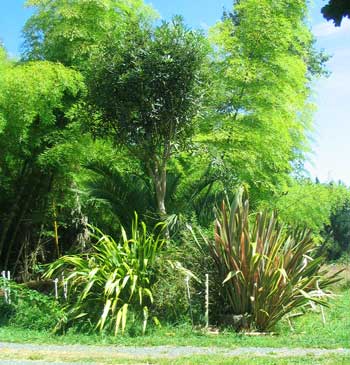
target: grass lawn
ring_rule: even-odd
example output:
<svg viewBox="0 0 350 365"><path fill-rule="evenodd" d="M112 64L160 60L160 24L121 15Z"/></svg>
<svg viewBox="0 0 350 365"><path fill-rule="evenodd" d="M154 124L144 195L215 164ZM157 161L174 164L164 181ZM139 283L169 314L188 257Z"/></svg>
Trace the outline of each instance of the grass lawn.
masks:
<svg viewBox="0 0 350 365"><path fill-rule="evenodd" d="M268 336L252 337L227 331L217 335L209 335L199 331L194 331L187 325L175 327L150 328L146 336L135 336L127 335L115 337L99 335L91 335L70 332L60 336L46 332L34 331L11 327L0 327L0 341L9 342L51 344L83 344L104 345L111 344L131 346L175 345L209 347L213 346L222 347L267 347L342 348L350 348L350 287L344 287L338 293L337 297L331 300L330 307L325 309L326 325L322 323L321 313L308 313L291 321L295 331L292 331L286 321L282 321L276 329L277 336Z"/></svg>
<svg viewBox="0 0 350 365"><path fill-rule="evenodd" d="M133 336L129 334L116 337L94 334L75 333L71 331L63 335L55 335L51 333L42 331L34 331L13 327L0 327L0 342L51 344L61 345L68 344L112 345L137 346L159 346L164 345L181 346L214 347L221 348L218 354L182 356L175 358L166 357L165 353L161 352L159 358L152 358L112 352L111 351L81 350L82 352L70 352L68 348L56 349L35 349L31 348L20 350L5 346L0 352L0 360L40 360L46 363L57 361L66 362L131 365L223 365L350 365L350 355L334 354L318 356L314 355L298 356L298 350L291 354L281 350L283 356L273 348L324 348L328 349L345 348L350 348L350 280L344 280L336 290L337 296L330 301L330 307L325 309L326 324L323 324L320 312L309 312L305 315L292 320L293 331L286 320L282 321L275 330L278 335L253 337L234 333L228 330L217 335L210 334L197 330L192 330L189 324L175 327L165 326L161 328L150 327L146 336ZM267 347L272 348L260 356L245 354L241 356L237 356L220 353L225 348L238 348L240 347Z"/></svg>

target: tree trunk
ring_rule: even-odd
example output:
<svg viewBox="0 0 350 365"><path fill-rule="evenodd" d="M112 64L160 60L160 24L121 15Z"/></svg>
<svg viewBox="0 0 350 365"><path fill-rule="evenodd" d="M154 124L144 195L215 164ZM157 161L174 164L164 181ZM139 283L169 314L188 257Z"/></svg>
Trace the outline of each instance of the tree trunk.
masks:
<svg viewBox="0 0 350 365"><path fill-rule="evenodd" d="M167 179L166 163L164 161L161 165L158 160L155 159L153 170L148 163L149 172L154 184L155 188L156 197L159 216L162 221L166 221L167 214L165 202L166 195ZM170 239L169 229L166 226L164 234L167 241L171 240Z"/></svg>
<svg viewBox="0 0 350 365"><path fill-rule="evenodd" d="M7 271L12 249L14 245L19 230L22 222L28 210L34 194L38 183L37 183L33 185L33 187L30 193L29 193L23 206L20 214L17 220L16 225L12 234L12 236L6 248L6 254L4 264L5 271L6 269Z"/></svg>
<svg viewBox="0 0 350 365"><path fill-rule="evenodd" d="M165 218L167 213L166 210L165 202L166 192L166 168L160 169L162 168L157 167L154 175L155 177L154 181L155 183L156 196L159 214L160 214L161 218Z"/></svg>
<svg viewBox="0 0 350 365"><path fill-rule="evenodd" d="M27 161L25 162L24 162L20 176L18 180L19 184L19 189L16 195L16 198L14 202L11 206L11 208L6 220L2 228L2 230L0 240L0 258L2 257L3 253L4 246L7 236L9 230L12 224L17 212L19 208L19 205L23 195L24 195L25 185L24 177L27 172L27 165L28 165ZM29 173L30 175L30 171L29 169Z"/></svg>
<svg viewBox="0 0 350 365"><path fill-rule="evenodd" d="M22 198L24 194L25 184L23 184L20 189L16 196L16 198L14 202L11 207L10 211L6 220L3 226L3 227L0 239L0 257L4 256L3 255L3 251L6 239L7 239L8 233L15 217L19 209L19 205Z"/></svg>
<svg viewBox="0 0 350 365"><path fill-rule="evenodd" d="M156 198L157 204L158 212L161 218L164 219L167 213L165 204L167 175L166 170L166 163L160 163L156 157L152 159L153 165L148 161L146 164L149 174L154 184Z"/></svg>

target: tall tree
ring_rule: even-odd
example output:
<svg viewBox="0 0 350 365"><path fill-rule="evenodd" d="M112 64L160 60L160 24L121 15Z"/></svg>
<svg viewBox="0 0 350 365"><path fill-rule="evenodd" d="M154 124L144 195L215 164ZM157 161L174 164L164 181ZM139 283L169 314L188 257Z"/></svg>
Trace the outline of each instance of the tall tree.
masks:
<svg viewBox="0 0 350 365"><path fill-rule="evenodd" d="M95 105L97 117L94 127L97 132L107 132L117 144L125 146L131 154L142 163L154 184L159 214L166 216L165 200L167 177L167 164L176 152L187 148L190 138L194 134L196 116L200 108L202 92L201 85L201 72L207 49L203 36L196 32L187 29L179 17L169 23L165 22L152 31L144 29L137 32L135 29L124 38L123 42L110 40L103 44L102 49L98 50L88 77L88 87L90 91L90 100Z"/></svg>
<svg viewBox="0 0 350 365"><path fill-rule="evenodd" d="M319 70L320 59L313 49L313 38L306 24L307 8L304 0L279 0L272 2L268 0L241 0L235 2L232 12L224 14L224 19L211 30L211 36L215 61L213 65L213 96L215 113L209 113L200 140L212 146L213 155L221 155L223 164L236 175L237 181L246 182L250 185L252 198L266 198L280 186L284 186L298 161L303 159L304 153L308 148L308 133L310 129L310 110L309 97L310 93L309 82L312 73Z"/></svg>
<svg viewBox="0 0 350 365"><path fill-rule="evenodd" d="M335 26L341 26L342 21L344 17L350 18L350 1L348 0L329 0L328 4L323 7L321 11L325 19L329 20L333 20Z"/></svg>
<svg viewBox="0 0 350 365"><path fill-rule="evenodd" d="M84 84L80 74L63 66L46 62L33 62L25 64L12 64L2 67L0 62L0 148L1 152L0 161L1 194L0 199L0 218L2 223L0 229L0 257L2 268L15 263L24 251L24 244L28 246L37 240L41 225L45 223L45 215L49 211L48 216L52 219L49 195L54 190L55 182L59 177L66 176L62 171L62 166L67 166L64 162L69 153L69 160L72 161L72 151L59 147L67 143L70 137L74 142L80 134L73 123L76 103L84 91ZM32 234L36 237L28 238Z"/></svg>

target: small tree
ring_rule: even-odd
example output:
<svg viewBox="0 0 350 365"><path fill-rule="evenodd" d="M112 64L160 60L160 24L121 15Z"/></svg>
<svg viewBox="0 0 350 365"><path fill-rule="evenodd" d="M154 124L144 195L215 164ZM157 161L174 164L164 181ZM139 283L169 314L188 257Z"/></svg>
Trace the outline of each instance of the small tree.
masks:
<svg viewBox="0 0 350 365"><path fill-rule="evenodd" d="M158 210L161 216L166 216L165 200L167 173L167 164L176 151L185 149L194 131L196 117L200 108L202 92L202 67L206 53L206 46L202 35L185 27L180 17L176 17L170 23L166 22L153 30L136 30L131 34L126 34L123 40L104 44L96 53L93 64L90 70L88 80L91 100L99 116L94 126L99 134L107 132L117 144L125 146L144 166L154 184Z"/></svg>

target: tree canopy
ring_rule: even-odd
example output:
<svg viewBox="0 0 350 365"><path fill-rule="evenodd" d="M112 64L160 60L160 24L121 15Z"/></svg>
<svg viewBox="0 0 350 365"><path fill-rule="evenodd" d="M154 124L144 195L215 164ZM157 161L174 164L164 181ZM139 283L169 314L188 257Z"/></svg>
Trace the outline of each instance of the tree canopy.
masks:
<svg viewBox="0 0 350 365"><path fill-rule="evenodd" d="M322 11L323 16L329 21L329 20L333 20L335 26L341 26L342 21L344 17L350 18L350 2L347 0L329 0L328 4L323 7L321 11Z"/></svg>
<svg viewBox="0 0 350 365"><path fill-rule="evenodd" d="M222 156L223 164L236 175L237 180L247 182L255 192L259 191L260 197L266 192L271 192L287 183L291 172L298 163L304 159L304 153L309 149L307 136L311 127L310 118L312 107L309 100L310 91L309 78L316 55L313 49L313 38L305 22L306 6L303 1L287 1L283 0L275 2L247 0L238 2L231 13L226 13L222 21L212 29L211 36L215 60L212 71L215 96L213 96L215 109L211 110L205 123L201 137L201 142L212 144L214 156Z"/></svg>
<svg viewBox="0 0 350 365"><path fill-rule="evenodd" d="M44 216L50 201L46 199L52 188L53 183L59 175L66 174L63 167L72 162L72 150L65 148L59 148L59 144L66 144L72 134L76 136L74 125L75 106L80 97L84 94L85 87L80 74L63 66L45 61L16 64L6 61L1 66L0 85L0 119L2 125L0 131L0 171L2 180L0 201L2 226L0 238L0 256L6 268L15 253L20 252L20 248L16 246L18 240L23 242L27 229L23 227L23 222L27 228L36 225L36 221L40 216ZM41 210L39 216L34 216Z"/></svg>
<svg viewBox="0 0 350 365"><path fill-rule="evenodd" d="M91 54L101 41L114 37L118 38L126 28L132 29L140 25L146 26L157 16L155 11L141 0L33 0L27 0L26 5L34 9L34 13L26 23L23 31L25 39L23 55L24 59L58 61L67 66L72 66L83 69Z"/></svg>

